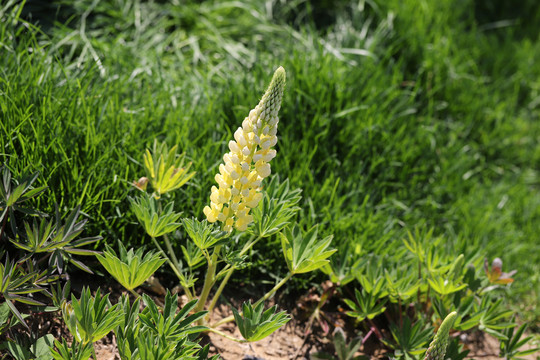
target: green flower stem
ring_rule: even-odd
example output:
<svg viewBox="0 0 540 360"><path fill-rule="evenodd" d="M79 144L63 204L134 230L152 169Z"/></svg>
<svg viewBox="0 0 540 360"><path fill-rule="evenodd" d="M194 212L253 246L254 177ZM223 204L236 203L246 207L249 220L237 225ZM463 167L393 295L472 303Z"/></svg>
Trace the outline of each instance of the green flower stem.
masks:
<svg viewBox="0 0 540 360"><path fill-rule="evenodd" d="M236 268L230 265L226 265L228 266L222 270L221 273L225 273L225 276L213 297L213 298L208 308L209 314L213 310L220 296L228 281L232 275ZM245 244L242 250L239 254L239 257L243 255L257 243L263 237L256 237L258 238L251 237L249 241Z"/></svg>
<svg viewBox="0 0 540 360"><path fill-rule="evenodd" d="M182 283L184 279L184 277L179 270L174 264L169 257L163 250L162 248L154 237L151 237L153 241L156 246L165 257L168 263L173 271L179 279L181 283L180 284L189 301L193 300L193 295L189 288L183 285Z"/></svg>
<svg viewBox="0 0 540 360"><path fill-rule="evenodd" d="M180 264L177 258L170 242L167 234L164 234L163 237L165 241L166 246L173 263L176 268L180 270L181 269ZM158 202L158 206L159 212L163 211L161 202Z"/></svg>
<svg viewBox="0 0 540 360"><path fill-rule="evenodd" d="M247 251L251 249L262 237L260 236L254 239L252 236L244 246L242 250L239 255L240 256L244 255Z"/></svg>
<svg viewBox="0 0 540 360"><path fill-rule="evenodd" d="M5 226L7 222L7 216L8 218L7 213L4 217L0 231L0 239L2 239L2 236L4 232Z"/></svg>
<svg viewBox="0 0 540 360"><path fill-rule="evenodd" d="M130 289L128 290L132 293L131 294L135 296L135 298L139 298L140 297L140 293L139 295L138 293L133 290L135 289Z"/></svg>
<svg viewBox="0 0 540 360"><path fill-rule="evenodd" d="M291 273L290 273L277 284L268 292L261 298L256 302L253 305L254 308L262 302L267 300L269 298L281 287L295 274ZM234 316L232 314L231 316L224 318L211 326L211 328L214 328L226 323L234 320Z"/></svg>
<svg viewBox="0 0 540 360"><path fill-rule="evenodd" d="M220 285L216 291L210 304L208 308L209 314L209 316L211 312L215 306L225 286L232 275L235 269L233 266L226 274Z"/></svg>
<svg viewBox="0 0 540 360"><path fill-rule="evenodd" d="M269 298L274 295L274 293L288 281L294 274L292 272L288 273L286 277L283 279L277 284L268 292L260 299L255 303L253 305L254 308L258 306L260 303L265 301Z"/></svg>
<svg viewBox="0 0 540 360"><path fill-rule="evenodd" d="M92 343L92 352L94 360L98 360L98 358L96 354L95 347L95 343Z"/></svg>
<svg viewBox="0 0 540 360"><path fill-rule="evenodd" d="M215 282L215 276L217 265L219 251L220 253L221 246L217 246L214 250L213 254L208 264L208 267L202 291L194 311L196 313L204 310L205 304L211 289ZM204 318L199 320L199 324L203 325Z"/></svg>
<svg viewBox="0 0 540 360"><path fill-rule="evenodd" d="M245 343L249 342L247 340L239 339L233 337L219 330L211 328L209 328L208 331L215 333L228 339L239 343Z"/></svg>
<svg viewBox="0 0 540 360"><path fill-rule="evenodd" d="M164 238L167 249L171 257L173 264L179 269L181 268L178 260L173 249L168 237L167 234L164 234L163 237Z"/></svg>

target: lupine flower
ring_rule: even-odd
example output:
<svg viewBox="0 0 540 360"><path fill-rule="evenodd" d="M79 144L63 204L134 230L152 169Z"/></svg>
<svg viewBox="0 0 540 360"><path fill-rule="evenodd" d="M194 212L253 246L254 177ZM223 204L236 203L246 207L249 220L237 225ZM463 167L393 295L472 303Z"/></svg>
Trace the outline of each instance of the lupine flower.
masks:
<svg viewBox="0 0 540 360"><path fill-rule="evenodd" d="M229 142L228 146L230 151L223 156L223 163L219 165L219 173L214 176L218 186L212 186L209 205L203 210L209 222L221 222L224 231L232 231L233 227L243 232L252 221L250 210L257 206L262 197L261 188L262 181L271 174L271 168L269 162L276 156L276 152L273 148L277 142L278 112L280 108L285 85L286 73L282 66L276 70L268 88L257 106L251 111L234 134L234 139Z"/></svg>
<svg viewBox="0 0 540 360"><path fill-rule="evenodd" d="M484 269L488 278L489 282L495 284L500 284L502 285L511 283L515 280L511 277L517 272L517 270L513 270L508 273L502 272L502 266L503 264L501 258L496 258L492 261L491 269L489 269L488 259L485 259L484 264Z"/></svg>
<svg viewBox="0 0 540 360"><path fill-rule="evenodd" d="M452 312L445 318L437 332L426 353L424 360L444 360L449 337L449 333L452 327L457 316L457 312Z"/></svg>

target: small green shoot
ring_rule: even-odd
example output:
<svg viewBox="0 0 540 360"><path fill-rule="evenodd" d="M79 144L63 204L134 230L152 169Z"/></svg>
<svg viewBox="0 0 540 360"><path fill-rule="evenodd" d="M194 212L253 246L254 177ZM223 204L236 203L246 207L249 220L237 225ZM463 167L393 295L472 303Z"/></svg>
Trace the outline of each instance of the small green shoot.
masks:
<svg viewBox="0 0 540 360"><path fill-rule="evenodd" d="M101 296L99 288L93 298L89 288L83 288L80 299L78 301L72 293L71 303L65 302L62 305L62 314L65 322L70 332L77 342L84 344L93 343L101 339L111 331L123 321L123 314L118 305L110 306L108 300L109 294Z"/></svg>
<svg viewBox="0 0 540 360"><path fill-rule="evenodd" d="M367 357L361 355L355 356L355 354L359 349L361 347L363 338L360 336L354 337L348 344L347 341L346 336L342 328L336 328L334 332L332 341L335 348L335 352L338 360L367 360ZM309 355L312 360L333 360L336 358L329 354L320 352L321 353L313 353Z"/></svg>
<svg viewBox="0 0 540 360"><path fill-rule="evenodd" d="M414 325L408 317L404 317L402 326L395 324L390 324L390 329L393 341L382 340L388 346L396 350L395 354L398 358L402 356L414 358L424 352L429 341L432 331L431 327L426 327L422 321L417 321Z"/></svg>
<svg viewBox="0 0 540 360"><path fill-rule="evenodd" d="M263 312L264 308L264 304L260 303L253 308L251 302L244 302L242 308L242 315L234 308L232 309L235 320L241 334L249 342L253 342L258 341L266 337L287 323L291 318L283 311L276 313L277 306L272 307Z"/></svg>
<svg viewBox="0 0 540 360"><path fill-rule="evenodd" d="M85 344L75 341L72 342L71 347L67 344L66 339L62 339L62 343L57 340L54 343L56 350L51 351L52 355L55 360L88 360L92 355L92 343L87 343Z"/></svg>
<svg viewBox="0 0 540 360"><path fill-rule="evenodd" d="M500 357L509 360L514 359L518 360L522 360L522 357L528 356L540 352L540 347L535 347L521 350L519 349L533 339L533 335L524 335L528 328L528 324L524 322L515 332L515 328L509 328L505 330L504 334L507 339L502 340L500 343Z"/></svg>
<svg viewBox="0 0 540 360"><path fill-rule="evenodd" d="M378 281L370 293L364 288L360 291L355 289L356 302L349 299L344 299L345 303L353 310L347 312L347 315L354 317L361 321L365 319L372 319L386 310L385 304L387 300L386 298L382 298L381 293L381 288L385 281Z"/></svg>

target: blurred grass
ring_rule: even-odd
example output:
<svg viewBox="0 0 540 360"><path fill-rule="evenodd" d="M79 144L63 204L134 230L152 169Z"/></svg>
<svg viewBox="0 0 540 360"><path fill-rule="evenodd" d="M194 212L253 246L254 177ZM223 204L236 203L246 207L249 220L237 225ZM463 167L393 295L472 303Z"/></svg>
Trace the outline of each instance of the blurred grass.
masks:
<svg viewBox="0 0 540 360"><path fill-rule="evenodd" d="M338 246L360 246L359 255L397 251L406 231L419 227L432 228L457 256L460 244L504 260L504 270L519 269L511 291L526 319L539 321L540 231L540 146L540 43L537 28L540 18L540 6L532 0L509 6L503 1L483 2L470 0L333 2L326 0L177 1L93 0L44 2L30 1L5 3L0 13L0 139L2 161L17 174L40 170L40 182L51 188L36 205L51 212L56 201L66 210L80 204L92 223L87 232L101 233L110 244L117 238L133 245L146 242L137 229L126 198L130 191L128 182L141 176L141 152L156 138L179 145L193 161L197 176L177 197L179 210L200 217L218 164L233 131L259 99L273 70L282 64L288 72L288 84L281 113L280 138L273 170L304 191L303 213L298 220L304 225L322 224L325 232L334 234ZM276 244L270 241L262 251L274 277L284 268ZM306 286L306 279L295 281L294 286Z"/></svg>

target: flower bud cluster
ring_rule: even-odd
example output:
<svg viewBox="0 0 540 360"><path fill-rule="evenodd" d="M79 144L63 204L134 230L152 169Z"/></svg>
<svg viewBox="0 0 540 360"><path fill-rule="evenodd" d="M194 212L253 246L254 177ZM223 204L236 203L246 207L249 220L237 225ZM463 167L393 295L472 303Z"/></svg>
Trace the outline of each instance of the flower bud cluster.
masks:
<svg viewBox="0 0 540 360"><path fill-rule="evenodd" d="M424 360L445 360L446 349L449 341L449 333L452 327L457 316L457 312L452 312L444 319L432 342L430 344L425 356Z"/></svg>
<svg viewBox="0 0 540 360"><path fill-rule="evenodd" d="M221 222L224 231L232 231L233 227L241 231L246 230L247 226L253 221L250 211L257 206L262 197L261 188L262 181L271 174L271 167L269 162L276 156L276 152L273 148L277 142L278 112L280 108L285 84L285 71L281 66L276 71L266 92L257 106L251 111L234 134L234 139L229 142L228 146L230 151L223 156L223 163L219 165L219 173L214 176L218 186L212 186L209 205L203 210L209 222Z"/></svg>

